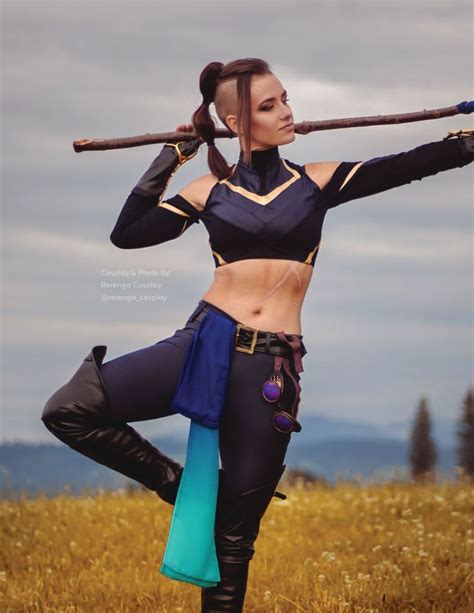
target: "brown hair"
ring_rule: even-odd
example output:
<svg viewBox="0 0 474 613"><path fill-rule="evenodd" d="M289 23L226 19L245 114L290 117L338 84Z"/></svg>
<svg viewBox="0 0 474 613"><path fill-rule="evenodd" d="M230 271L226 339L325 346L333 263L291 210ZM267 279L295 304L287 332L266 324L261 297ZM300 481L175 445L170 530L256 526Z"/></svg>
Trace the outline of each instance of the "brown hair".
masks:
<svg viewBox="0 0 474 613"><path fill-rule="evenodd" d="M195 130L208 144L208 165L210 170L219 180L229 176L232 171L225 159L214 144L215 124L209 112L209 104L214 101L218 117L227 128L232 131L225 121L226 115L235 114L238 128L243 140L244 161L247 165L251 163L251 110L250 87L252 75L272 74L268 63L260 59L254 58L245 58L232 61L226 64L219 62L210 62L201 73L199 81L200 90L203 96L203 102L192 115L192 122Z"/></svg>

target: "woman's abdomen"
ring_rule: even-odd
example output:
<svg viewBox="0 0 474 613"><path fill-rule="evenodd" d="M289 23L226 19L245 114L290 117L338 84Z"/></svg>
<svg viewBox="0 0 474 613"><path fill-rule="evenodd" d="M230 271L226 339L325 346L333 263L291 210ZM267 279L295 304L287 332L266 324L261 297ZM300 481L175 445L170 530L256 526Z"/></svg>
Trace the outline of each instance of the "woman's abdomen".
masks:
<svg viewBox="0 0 474 613"><path fill-rule="evenodd" d="M247 325L261 330L282 331L288 334L301 334L301 310L305 295L311 279L313 270L310 265L290 260L263 260L245 260L226 265L216 270L214 282L202 298L224 310L240 321Z"/></svg>

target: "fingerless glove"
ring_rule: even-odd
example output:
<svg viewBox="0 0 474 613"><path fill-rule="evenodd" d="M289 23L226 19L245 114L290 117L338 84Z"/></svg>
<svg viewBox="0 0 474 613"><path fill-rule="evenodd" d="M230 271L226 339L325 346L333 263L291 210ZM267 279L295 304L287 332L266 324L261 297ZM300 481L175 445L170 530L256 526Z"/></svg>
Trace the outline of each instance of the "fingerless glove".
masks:
<svg viewBox="0 0 474 613"><path fill-rule="evenodd" d="M202 138L189 141L183 141L176 144L166 143L159 154L131 191L120 213L110 237L111 242L116 246L122 249L130 249L146 247L160 244L178 237L194 223L199 223L199 211L189 202L178 194L164 201L163 197L171 179L181 165L195 156L199 147L202 142Z"/></svg>

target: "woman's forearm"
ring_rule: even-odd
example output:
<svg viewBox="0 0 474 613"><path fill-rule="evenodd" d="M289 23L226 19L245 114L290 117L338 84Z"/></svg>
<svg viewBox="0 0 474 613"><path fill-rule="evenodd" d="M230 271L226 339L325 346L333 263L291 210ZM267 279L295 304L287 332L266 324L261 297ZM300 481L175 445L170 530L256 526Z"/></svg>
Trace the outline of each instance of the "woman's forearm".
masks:
<svg viewBox="0 0 474 613"><path fill-rule="evenodd" d="M350 162L342 162L336 169L331 179L322 191L327 201L327 208L331 208L348 201L382 192L443 171L464 166L468 164L474 160L474 136L467 136L427 143L408 151L370 159L366 161Z"/></svg>
<svg viewBox="0 0 474 613"><path fill-rule="evenodd" d="M120 213L110 237L111 242L116 246L123 249L132 249L146 247L160 244L178 237L194 223L199 223L199 213L194 207L178 194L156 205L154 197L144 196L132 191L128 197Z"/></svg>
<svg viewBox="0 0 474 613"><path fill-rule="evenodd" d="M196 155L200 142L195 140L172 145L166 144L134 187L125 202L110 236L111 242L116 246L123 249L132 249L157 245L180 236L187 228L198 220L198 211L179 194L163 202L164 195L171 179L181 165Z"/></svg>

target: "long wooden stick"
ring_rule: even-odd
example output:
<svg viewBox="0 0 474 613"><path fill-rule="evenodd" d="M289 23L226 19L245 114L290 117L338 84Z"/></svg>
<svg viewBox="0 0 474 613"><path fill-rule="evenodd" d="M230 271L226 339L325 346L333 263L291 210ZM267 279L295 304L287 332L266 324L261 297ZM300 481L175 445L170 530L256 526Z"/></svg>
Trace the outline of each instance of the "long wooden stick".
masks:
<svg viewBox="0 0 474 613"><path fill-rule="evenodd" d="M350 128L366 126L397 124L442 118L462 113L466 114L474 111L474 101L465 101L453 106L409 113L344 118L315 121L303 121L295 124L295 133L305 135L311 132L315 131ZM142 135L129 137L102 139L82 139L73 141L73 147L76 152L95 150L121 149L159 143L173 143L199 138L195 131L183 133L179 132L147 133ZM227 129L216 128L215 138L236 138L235 134Z"/></svg>

